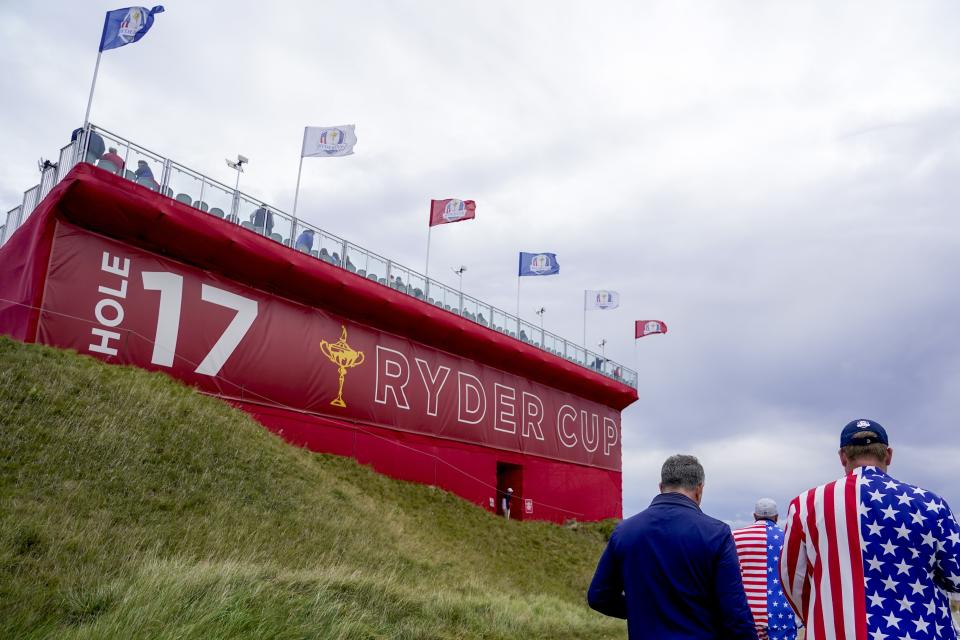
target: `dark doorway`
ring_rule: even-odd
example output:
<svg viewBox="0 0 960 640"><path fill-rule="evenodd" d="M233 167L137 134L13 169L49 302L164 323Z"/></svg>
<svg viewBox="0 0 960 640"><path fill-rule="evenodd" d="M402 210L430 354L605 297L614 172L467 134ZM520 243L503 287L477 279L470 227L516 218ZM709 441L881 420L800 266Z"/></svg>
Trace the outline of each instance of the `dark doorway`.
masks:
<svg viewBox="0 0 960 640"><path fill-rule="evenodd" d="M496 511L498 515L503 516L503 498L508 495L508 489L513 488L510 506L510 519L523 520L523 469L521 465L497 462L497 484Z"/></svg>

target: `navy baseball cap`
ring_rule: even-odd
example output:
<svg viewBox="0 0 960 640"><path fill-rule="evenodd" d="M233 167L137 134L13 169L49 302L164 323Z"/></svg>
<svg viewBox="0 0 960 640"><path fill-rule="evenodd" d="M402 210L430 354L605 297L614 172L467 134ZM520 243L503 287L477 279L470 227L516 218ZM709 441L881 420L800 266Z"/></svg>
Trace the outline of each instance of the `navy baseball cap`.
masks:
<svg viewBox="0 0 960 640"><path fill-rule="evenodd" d="M876 443L880 443L889 446L888 436L884 428L877 422L867 419L860 419L849 422L843 429L840 438L840 448L850 445L868 445ZM876 436L869 436L853 437L859 432L873 432Z"/></svg>

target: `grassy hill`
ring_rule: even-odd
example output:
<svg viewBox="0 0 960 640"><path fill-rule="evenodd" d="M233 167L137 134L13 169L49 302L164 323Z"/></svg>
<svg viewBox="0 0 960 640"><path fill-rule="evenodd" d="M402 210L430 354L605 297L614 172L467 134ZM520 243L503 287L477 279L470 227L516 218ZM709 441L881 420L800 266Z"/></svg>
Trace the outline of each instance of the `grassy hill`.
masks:
<svg viewBox="0 0 960 640"><path fill-rule="evenodd" d="M163 376L131 368L108 366L86 357L0 338L0 636L19 638L205 638L625 638L625 625L589 611L583 597L609 524L567 529L544 523L504 522L444 491L387 479L348 459L314 454L289 446L238 411Z"/></svg>

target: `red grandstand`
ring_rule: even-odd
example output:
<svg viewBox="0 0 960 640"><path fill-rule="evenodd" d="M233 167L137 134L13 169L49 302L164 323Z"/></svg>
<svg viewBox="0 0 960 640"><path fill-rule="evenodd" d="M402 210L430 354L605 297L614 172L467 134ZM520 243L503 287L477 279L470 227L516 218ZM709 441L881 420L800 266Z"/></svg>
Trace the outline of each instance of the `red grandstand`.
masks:
<svg viewBox="0 0 960 640"><path fill-rule="evenodd" d="M512 486L519 502L511 512L523 518L593 520L621 516L621 410L638 397L619 367L598 371L545 345L523 342L475 311L470 319L439 304L426 292L401 291L346 265L346 249L339 265L291 247L295 225L283 242L164 195L160 179L155 190L82 162L62 178L0 250L0 332L22 340L68 348L112 362L163 371L241 408L285 439L313 450L350 456L392 477L440 486L492 511L498 508L497 494Z"/></svg>

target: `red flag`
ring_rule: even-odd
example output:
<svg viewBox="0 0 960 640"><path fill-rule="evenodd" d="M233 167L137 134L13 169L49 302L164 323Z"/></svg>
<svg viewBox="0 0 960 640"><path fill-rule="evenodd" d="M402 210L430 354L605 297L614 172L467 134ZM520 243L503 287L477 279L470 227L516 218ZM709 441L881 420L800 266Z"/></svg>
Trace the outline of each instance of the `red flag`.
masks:
<svg viewBox="0 0 960 640"><path fill-rule="evenodd" d="M657 320L637 320L635 323L635 338L640 338L654 334L663 334L667 333L667 326L664 322Z"/></svg>
<svg viewBox="0 0 960 640"><path fill-rule="evenodd" d="M429 226L451 223L475 218L476 203L471 200L447 199L441 200L431 200L431 204Z"/></svg>

